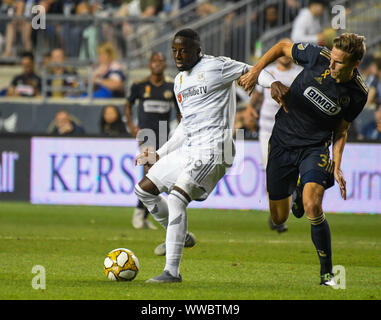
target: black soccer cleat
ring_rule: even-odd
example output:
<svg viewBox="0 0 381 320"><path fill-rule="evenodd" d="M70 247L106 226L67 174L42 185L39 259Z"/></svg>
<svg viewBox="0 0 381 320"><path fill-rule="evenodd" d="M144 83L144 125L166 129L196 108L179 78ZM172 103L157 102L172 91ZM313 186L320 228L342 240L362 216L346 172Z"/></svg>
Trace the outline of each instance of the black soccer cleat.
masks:
<svg viewBox="0 0 381 320"><path fill-rule="evenodd" d="M270 215L269 220L269 226L271 230L275 230L279 233L281 233L287 231L288 229L287 225L284 223L283 223L279 225L276 225L272 220Z"/></svg>
<svg viewBox="0 0 381 320"><path fill-rule="evenodd" d="M292 195L292 211L293 215L297 218L301 218L304 214L304 209L302 196L303 190L303 186L299 177L298 182L296 188L293 194Z"/></svg>
<svg viewBox="0 0 381 320"><path fill-rule="evenodd" d="M320 285L327 286L335 287L337 284L332 273L328 273L321 275L321 280Z"/></svg>

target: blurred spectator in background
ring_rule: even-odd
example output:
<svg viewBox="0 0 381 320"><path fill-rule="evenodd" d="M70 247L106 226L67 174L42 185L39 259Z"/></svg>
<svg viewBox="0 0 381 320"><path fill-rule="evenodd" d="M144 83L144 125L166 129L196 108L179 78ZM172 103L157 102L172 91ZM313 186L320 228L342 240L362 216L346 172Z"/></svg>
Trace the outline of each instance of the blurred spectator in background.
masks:
<svg viewBox="0 0 381 320"><path fill-rule="evenodd" d="M31 16L31 7L38 1L30 0L23 1L19 0L3 0L1 6L1 13L13 18L6 24L5 37L5 48L4 52L2 56L7 57L15 56L16 52L14 50L17 48L14 46L18 31L21 35L23 50L28 51L32 51L32 29L31 22L25 19Z"/></svg>
<svg viewBox="0 0 381 320"><path fill-rule="evenodd" d="M49 61L50 67L48 67L48 72L49 78L47 83L50 88L48 91L48 96L56 98L61 98L66 96L73 95L73 90L69 90L71 86L73 88L77 86L77 74L76 70L70 67L66 67L63 65L65 62L65 55L63 49L59 48L54 48L51 52Z"/></svg>
<svg viewBox="0 0 381 320"><path fill-rule="evenodd" d="M263 31L266 31L273 28L277 26L278 22L278 5L276 4L270 4L265 8L264 15L264 24Z"/></svg>
<svg viewBox="0 0 381 320"><path fill-rule="evenodd" d="M109 136L120 136L127 135L127 132L125 124L122 120L121 113L118 108L114 105L107 105L102 109L100 123L100 130L102 135Z"/></svg>
<svg viewBox="0 0 381 320"><path fill-rule="evenodd" d="M376 74L371 83L369 86L369 90L368 99L366 107L370 108L374 108L375 106L376 105L381 104L381 57L375 58Z"/></svg>
<svg viewBox="0 0 381 320"><path fill-rule="evenodd" d="M284 4L283 17L285 22L293 21L297 16L299 12L300 8L300 4L299 0L286 0Z"/></svg>
<svg viewBox="0 0 381 320"><path fill-rule="evenodd" d="M369 88L370 86L376 77L377 75L377 67L375 59L372 54L366 54L362 60L358 68L365 83Z"/></svg>
<svg viewBox="0 0 381 320"><path fill-rule="evenodd" d="M92 24L90 20L86 19L86 18L91 16L92 10L90 4L86 1L81 1L76 4L73 3L69 8L67 3L71 4L69 0L65 5L64 10L66 16L73 15L78 18L80 17L82 18L74 21L68 21L63 24L62 31L62 36L65 52L68 57L79 57L82 40L84 31Z"/></svg>
<svg viewBox="0 0 381 320"><path fill-rule="evenodd" d="M47 19L46 24L46 29L42 29L34 30L35 36L44 35L41 37L37 37L44 41L38 41L36 49L43 46L49 49L59 47L63 47L64 45L62 37L62 33L63 25L62 21L54 21ZM48 15L52 14L59 15L64 15L64 1L60 0L40 0L38 4L45 8L45 13Z"/></svg>
<svg viewBox="0 0 381 320"><path fill-rule="evenodd" d="M132 136L137 138L141 147L148 147L152 150L158 150L168 139L171 116L171 112L175 107L178 112L177 103L173 91L173 80L165 76L166 62L166 58L161 52L154 52L151 56L149 63L149 67L151 72L149 76L141 80L134 83L131 88L130 93L125 105L125 113L128 126ZM146 228L155 229L157 227L148 220L149 213L140 200L139 201L134 211L132 222L133 228L140 229ZM138 122L136 126L132 117L132 108L137 100L139 102L138 109ZM147 166L143 166L144 176L148 171Z"/></svg>
<svg viewBox="0 0 381 320"><path fill-rule="evenodd" d="M181 15L181 18L174 20L170 29L179 28L188 23L190 23L214 13L218 10L216 6L212 3L214 1L202 0L179 0L177 1L170 1L169 0L170 4L164 3L164 10L172 16L176 14L183 9L189 6L197 4L194 9L187 11L187 15Z"/></svg>
<svg viewBox="0 0 381 320"><path fill-rule="evenodd" d="M291 35L291 40L294 42L301 42L312 43L322 45L331 48L332 46L333 39L336 35L336 31L332 28L328 28L324 30L321 24L321 18L323 15L328 1L322 0L311 0L309 4L308 8L301 9L298 15L295 19L293 23Z"/></svg>
<svg viewBox="0 0 381 320"><path fill-rule="evenodd" d="M362 139L369 140L376 140L381 141L381 104L379 104L376 108L374 112L374 120L364 125L361 129L361 131L359 135L359 140L364 140Z"/></svg>
<svg viewBox="0 0 381 320"><path fill-rule="evenodd" d="M56 114L54 119L48 128L48 133L52 135L69 136L81 135L85 133L84 129L80 126L80 121L71 115L70 115L68 111L64 110L59 110Z"/></svg>
<svg viewBox="0 0 381 320"><path fill-rule="evenodd" d="M24 52L21 57L21 64L23 71L22 73L14 77L7 91L7 96L14 96L35 97L40 95L41 89L41 79L35 72L34 57L32 53L28 52Z"/></svg>
<svg viewBox="0 0 381 320"><path fill-rule="evenodd" d="M124 0L125 3L117 13L116 16L119 17L133 17L145 19L146 18L152 18L156 17L163 7L163 3L162 0ZM122 25L122 43L124 43L124 39L127 37L135 36L132 42L132 46L147 45L153 41L157 35L157 30L152 27L152 23L149 23L142 21L138 23L131 23L131 21L125 21ZM149 56L146 56L143 58L149 58ZM126 50L128 48L123 48ZM149 55L149 53L144 54Z"/></svg>
<svg viewBox="0 0 381 320"><path fill-rule="evenodd" d="M90 23L85 28L82 33L80 44L80 48L79 55L80 59L88 59L92 61L96 61L97 57L97 49L99 44L100 32L98 24ZM87 17L85 15L98 16L102 10L100 3L94 2L88 3L87 1L77 0L81 2L74 8L76 9L75 13L82 16ZM84 25L87 23L85 19L82 24Z"/></svg>
<svg viewBox="0 0 381 320"><path fill-rule="evenodd" d="M244 139L253 139L257 140L258 138L258 127L257 122L258 118L258 114L253 112L248 112L247 113L245 109L243 110L239 110L236 115L235 120L234 128L237 129L242 129L244 134Z"/></svg>
<svg viewBox="0 0 381 320"><path fill-rule="evenodd" d="M218 11L217 7L209 1L200 1L200 4L197 6L196 11L197 17L198 19L206 17Z"/></svg>
<svg viewBox="0 0 381 320"><path fill-rule="evenodd" d="M124 97L124 83L126 78L121 64L117 62L116 52L115 49L111 43L103 43L98 48L98 64L95 69L93 73L94 94L94 98L103 98Z"/></svg>

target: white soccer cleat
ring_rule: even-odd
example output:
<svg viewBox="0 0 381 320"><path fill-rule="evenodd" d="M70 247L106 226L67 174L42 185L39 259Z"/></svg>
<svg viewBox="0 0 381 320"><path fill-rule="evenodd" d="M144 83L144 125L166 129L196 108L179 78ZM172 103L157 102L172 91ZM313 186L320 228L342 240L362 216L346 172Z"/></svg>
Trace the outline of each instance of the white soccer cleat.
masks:
<svg viewBox="0 0 381 320"><path fill-rule="evenodd" d="M329 286L333 287L337 286L337 284L334 278L334 275L329 273L327 273L321 276L321 280L320 285Z"/></svg>
<svg viewBox="0 0 381 320"><path fill-rule="evenodd" d="M135 208L134 210L132 222L132 226L136 229L141 229L145 228L145 221L144 217L145 213L145 209L139 208Z"/></svg>
<svg viewBox="0 0 381 320"><path fill-rule="evenodd" d="M146 219L145 218L144 225L145 223L145 228L148 228L152 230L156 230L158 229L150 220Z"/></svg>

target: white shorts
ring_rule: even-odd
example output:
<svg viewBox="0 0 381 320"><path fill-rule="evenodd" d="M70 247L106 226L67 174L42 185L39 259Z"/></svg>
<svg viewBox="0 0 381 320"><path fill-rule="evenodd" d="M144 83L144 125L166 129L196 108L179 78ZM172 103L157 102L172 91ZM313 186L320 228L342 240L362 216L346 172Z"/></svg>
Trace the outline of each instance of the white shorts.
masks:
<svg viewBox="0 0 381 320"><path fill-rule="evenodd" d="M259 140L261 152L261 157L263 169L265 170L267 165L268 155L268 148L269 140L271 136L272 133L267 131L261 130L259 132Z"/></svg>
<svg viewBox="0 0 381 320"><path fill-rule="evenodd" d="M228 166L222 163L222 155L213 155L202 161L200 157L194 158L190 157L179 149L177 149L160 159L150 168L146 176L150 180L155 184L159 191L169 193L175 185L183 190L189 195L192 200L205 200L213 190L217 183L225 174Z"/></svg>

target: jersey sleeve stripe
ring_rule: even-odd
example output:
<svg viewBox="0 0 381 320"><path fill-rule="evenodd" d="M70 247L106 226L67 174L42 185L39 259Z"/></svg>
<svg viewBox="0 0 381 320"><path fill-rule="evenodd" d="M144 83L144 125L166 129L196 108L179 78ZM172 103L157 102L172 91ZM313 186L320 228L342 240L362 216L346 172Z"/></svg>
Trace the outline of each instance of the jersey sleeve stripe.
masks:
<svg viewBox="0 0 381 320"><path fill-rule="evenodd" d="M320 55L321 55L329 60L330 60L330 52L328 50L324 49L322 49L320 53Z"/></svg>
<svg viewBox="0 0 381 320"><path fill-rule="evenodd" d="M292 47L291 48L290 53L291 57L294 62L294 63L298 64L297 60L294 58L293 53L293 48L294 48L296 44L294 43Z"/></svg>
<svg viewBox="0 0 381 320"><path fill-rule="evenodd" d="M365 94L368 94L369 89L368 88L365 84L363 80L360 76L356 76L355 81L355 82Z"/></svg>

